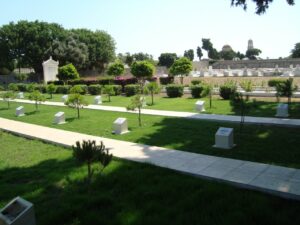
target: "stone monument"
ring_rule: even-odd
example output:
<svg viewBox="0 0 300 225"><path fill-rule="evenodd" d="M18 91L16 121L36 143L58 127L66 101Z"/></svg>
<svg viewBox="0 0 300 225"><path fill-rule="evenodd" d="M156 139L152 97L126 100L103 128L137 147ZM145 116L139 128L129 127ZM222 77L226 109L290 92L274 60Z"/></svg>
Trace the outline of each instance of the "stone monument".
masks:
<svg viewBox="0 0 300 225"><path fill-rule="evenodd" d="M23 92L19 92L17 95L17 98L22 99L24 99L24 93Z"/></svg>
<svg viewBox="0 0 300 225"><path fill-rule="evenodd" d="M288 104L281 103L279 104L278 104L277 108L277 112L275 116L278 117L280 117L285 118L289 116L288 111Z"/></svg>
<svg viewBox="0 0 300 225"><path fill-rule="evenodd" d="M234 147L236 145L233 142L233 128L228 128L220 127L216 133L215 136L215 145L212 147L226 149L230 149Z"/></svg>
<svg viewBox="0 0 300 225"><path fill-rule="evenodd" d="M44 82L46 85L48 81L53 81L58 80L56 76L57 76L58 72L58 68L59 62L52 59L51 55L50 58L42 63L43 67L44 77Z"/></svg>
<svg viewBox="0 0 300 225"><path fill-rule="evenodd" d="M59 112L55 114L54 118L54 122L52 123L57 124L64 124L65 122L65 113L63 112Z"/></svg>
<svg viewBox="0 0 300 225"><path fill-rule="evenodd" d="M94 104L99 105L97 104L102 104L102 99L100 95L99 95L95 97L94 100Z"/></svg>
<svg viewBox="0 0 300 225"><path fill-rule="evenodd" d="M118 118L114 121L113 125L113 129L112 133L117 134L123 134L129 132L128 130L128 126L127 119L125 118Z"/></svg>
<svg viewBox="0 0 300 225"><path fill-rule="evenodd" d="M16 116L18 117L25 116L25 111L23 106L20 106L16 108Z"/></svg>
<svg viewBox="0 0 300 225"><path fill-rule="evenodd" d="M204 106L205 102L200 100L198 101L197 101L195 105L196 105L196 110L200 112L204 112L205 110Z"/></svg>
<svg viewBox="0 0 300 225"><path fill-rule="evenodd" d="M68 100L68 95L63 95L61 99L64 103L65 102Z"/></svg>

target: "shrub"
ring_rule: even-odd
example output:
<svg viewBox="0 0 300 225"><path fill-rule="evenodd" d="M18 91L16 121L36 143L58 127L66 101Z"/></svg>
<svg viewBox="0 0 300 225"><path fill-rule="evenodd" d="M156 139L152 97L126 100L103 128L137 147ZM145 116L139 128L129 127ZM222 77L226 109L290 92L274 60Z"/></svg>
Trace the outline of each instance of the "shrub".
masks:
<svg viewBox="0 0 300 225"><path fill-rule="evenodd" d="M268 82L268 86L271 87L275 87L279 85L282 85L285 81L286 80L278 79L270 79Z"/></svg>
<svg viewBox="0 0 300 225"><path fill-rule="evenodd" d="M87 85L76 85L73 87L80 87L81 89L81 90L80 94L84 95L87 94L88 90Z"/></svg>
<svg viewBox="0 0 300 225"><path fill-rule="evenodd" d="M58 85L56 91L57 94L68 94L71 87L70 85Z"/></svg>
<svg viewBox="0 0 300 225"><path fill-rule="evenodd" d="M23 83L18 83L17 86L19 91L24 92L28 91L27 90L27 85Z"/></svg>
<svg viewBox="0 0 300 225"><path fill-rule="evenodd" d="M47 84L49 84L53 83L55 85L64 85L64 82L59 80L55 80L57 81L48 81Z"/></svg>
<svg viewBox="0 0 300 225"><path fill-rule="evenodd" d="M26 91L31 93L32 92L35 90L39 90L37 89L36 88L37 84L35 83L29 83L31 84L27 84L26 87Z"/></svg>
<svg viewBox="0 0 300 225"><path fill-rule="evenodd" d="M3 86L1 84L0 86L0 91L4 91L5 90Z"/></svg>
<svg viewBox="0 0 300 225"><path fill-rule="evenodd" d="M161 77L159 78L160 82L161 85L165 85L172 84L174 81L174 77Z"/></svg>
<svg viewBox="0 0 300 225"><path fill-rule="evenodd" d="M8 88L9 90L14 92L17 91L18 91L18 86L14 83L10 83L8 86Z"/></svg>
<svg viewBox="0 0 300 225"><path fill-rule="evenodd" d="M37 84L34 86L34 90L38 90L42 93L47 93L47 90L45 85L41 84Z"/></svg>
<svg viewBox="0 0 300 225"><path fill-rule="evenodd" d="M122 86L120 85L110 85L113 87L114 93L115 96L120 95L121 95L122 91Z"/></svg>
<svg viewBox="0 0 300 225"><path fill-rule="evenodd" d="M194 85L190 86L191 94L193 98L198 98L202 97L202 93L204 89L204 87L205 86L201 85L197 84L199 85Z"/></svg>
<svg viewBox="0 0 300 225"><path fill-rule="evenodd" d="M100 77L98 81L100 85L107 85L114 84L114 78L112 77Z"/></svg>
<svg viewBox="0 0 300 225"><path fill-rule="evenodd" d="M193 80L191 81L192 85L197 85L201 84L201 80Z"/></svg>
<svg viewBox="0 0 300 225"><path fill-rule="evenodd" d="M184 87L181 85L169 84L171 85L167 85L166 88L167 96L171 98L180 97L183 95L183 91Z"/></svg>
<svg viewBox="0 0 300 225"><path fill-rule="evenodd" d="M49 93L52 100L53 94L54 93L55 93L57 87L53 84L48 84L46 87L47 93Z"/></svg>
<svg viewBox="0 0 300 225"><path fill-rule="evenodd" d="M97 95L101 94L101 86L99 85L89 85L91 86L87 86L88 92L89 94L93 95Z"/></svg>
<svg viewBox="0 0 300 225"><path fill-rule="evenodd" d="M228 81L226 82L222 85L220 87L219 93L222 98L226 100L230 99L232 95L236 93L237 88L235 82L231 81Z"/></svg>
<svg viewBox="0 0 300 225"><path fill-rule="evenodd" d="M64 81L77 79L79 78L79 74L76 69L74 65L71 63L69 64L68 64L59 68L58 70L58 74L57 76L59 79L60 80Z"/></svg>
<svg viewBox="0 0 300 225"><path fill-rule="evenodd" d="M124 89L125 95L128 97L135 95L139 92L140 86L141 85L136 85L132 84L130 85L126 85Z"/></svg>

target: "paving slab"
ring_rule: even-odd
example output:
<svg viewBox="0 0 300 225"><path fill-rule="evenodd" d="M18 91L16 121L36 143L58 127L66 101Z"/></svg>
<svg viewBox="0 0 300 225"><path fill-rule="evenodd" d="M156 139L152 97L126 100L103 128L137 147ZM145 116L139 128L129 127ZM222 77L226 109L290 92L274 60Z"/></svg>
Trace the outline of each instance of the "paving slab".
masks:
<svg viewBox="0 0 300 225"><path fill-rule="evenodd" d="M51 143L68 147L74 145L76 141L89 140L94 140L98 142L102 141L112 154L116 157L142 163L147 163L192 175L212 180L229 183L243 188L252 189L269 193L291 199L300 200L300 169L289 168L247 161L226 158L206 155L186 152L172 149L168 149L156 146L151 146L124 141L122 141L95 136L57 129L6 119L0 117L0 129L22 136L42 140Z"/></svg>

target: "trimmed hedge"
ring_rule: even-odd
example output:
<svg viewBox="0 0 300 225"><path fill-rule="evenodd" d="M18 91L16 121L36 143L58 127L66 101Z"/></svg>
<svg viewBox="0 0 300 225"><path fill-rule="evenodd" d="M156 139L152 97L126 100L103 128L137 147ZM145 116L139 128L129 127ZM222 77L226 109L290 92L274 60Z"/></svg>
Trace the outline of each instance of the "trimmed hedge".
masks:
<svg viewBox="0 0 300 225"><path fill-rule="evenodd" d="M271 87L275 87L284 83L286 81L282 79L270 79L268 82L268 86Z"/></svg>
<svg viewBox="0 0 300 225"><path fill-rule="evenodd" d="M184 86L180 85L172 84L170 84L166 86L166 88L167 96L171 98L182 97L183 93Z"/></svg>
<svg viewBox="0 0 300 225"><path fill-rule="evenodd" d="M202 83L201 80L193 80L191 81L192 85L198 85Z"/></svg>
<svg viewBox="0 0 300 225"><path fill-rule="evenodd" d="M71 88L71 86L69 85L57 85L56 93L59 94L68 94Z"/></svg>
<svg viewBox="0 0 300 225"><path fill-rule="evenodd" d="M160 82L161 85L165 85L172 84L174 81L174 77L161 77L159 78Z"/></svg>
<svg viewBox="0 0 300 225"><path fill-rule="evenodd" d="M193 98L198 98L203 97L202 94L205 87L202 85L192 85L191 87L190 85L191 94Z"/></svg>
<svg viewBox="0 0 300 225"><path fill-rule="evenodd" d="M124 89L125 95L128 97L136 95L139 91L140 87L140 85L136 85L132 84L130 85L126 85Z"/></svg>
<svg viewBox="0 0 300 225"><path fill-rule="evenodd" d="M227 82L220 86L219 93L222 98L226 100L230 99L236 92L237 91L237 87L235 83L232 81L227 81Z"/></svg>
<svg viewBox="0 0 300 225"><path fill-rule="evenodd" d="M22 92L26 92L27 90L27 84L21 83L19 83L15 84L17 85L19 91Z"/></svg>
<svg viewBox="0 0 300 225"><path fill-rule="evenodd" d="M101 87L98 83L97 85L93 85L87 86L88 92L89 94L93 95L97 95L101 94Z"/></svg>
<svg viewBox="0 0 300 225"><path fill-rule="evenodd" d="M123 94L122 93L122 86L120 85L112 85L115 93L115 96Z"/></svg>

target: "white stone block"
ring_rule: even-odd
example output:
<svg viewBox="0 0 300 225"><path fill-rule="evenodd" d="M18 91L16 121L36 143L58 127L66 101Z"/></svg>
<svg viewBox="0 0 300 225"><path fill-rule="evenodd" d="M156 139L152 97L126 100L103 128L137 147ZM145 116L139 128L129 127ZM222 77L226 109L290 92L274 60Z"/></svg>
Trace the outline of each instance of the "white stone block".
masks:
<svg viewBox="0 0 300 225"><path fill-rule="evenodd" d="M23 92L19 92L17 95L17 98L22 99L24 99L24 93Z"/></svg>
<svg viewBox="0 0 300 225"><path fill-rule="evenodd" d="M289 116L288 111L288 104L287 104L282 103L278 104L277 108L277 112L275 116L278 117L287 117Z"/></svg>
<svg viewBox="0 0 300 225"><path fill-rule="evenodd" d="M298 64L293 72L294 76L298 76L296 77L300 76L300 68Z"/></svg>
<svg viewBox="0 0 300 225"><path fill-rule="evenodd" d="M64 124L65 122L65 113L63 112L59 112L55 114L54 118L54 122L52 123L57 124Z"/></svg>
<svg viewBox="0 0 300 225"><path fill-rule="evenodd" d="M16 115L17 117L24 116L25 116L25 111L23 106L20 106L16 108Z"/></svg>
<svg viewBox="0 0 300 225"><path fill-rule="evenodd" d="M142 107L146 107L147 105L146 101L144 97L141 97L140 100L142 103Z"/></svg>
<svg viewBox="0 0 300 225"><path fill-rule="evenodd" d="M17 197L7 204L4 208L0 210L0 224L3 225L35 225L36 223L35 218L34 207L32 203L27 201L26 200L19 197Z"/></svg>
<svg viewBox="0 0 300 225"><path fill-rule="evenodd" d="M230 149L234 147L235 145L233 141L233 128L230 128L220 127L216 133L215 136L215 145L212 147L226 149Z"/></svg>
<svg viewBox="0 0 300 225"><path fill-rule="evenodd" d="M128 130L128 126L127 119L125 118L118 118L114 121L113 126L113 133L116 134L123 134L129 132Z"/></svg>
<svg viewBox="0 0 300 225"><path fill-rule="evenodd" d="M61 99L62 99L63 102L66 102L68 99L68 95L63 95Z"/></svg>
<svg viewBox="0 0 300 225"><path fill-rule="evenodd" d="M202 101L200 100L195 103L196 107L196 110L200 112L204 112L205 110L204 106L205 102L206 101Z"/></svg>
<svg viewBox="0 0 300 225"><path fill-rule="evenodd" d="M94 99L94 104L99 105L97 104L102 104L102 100L101 96L96 96Z"/></svg>

